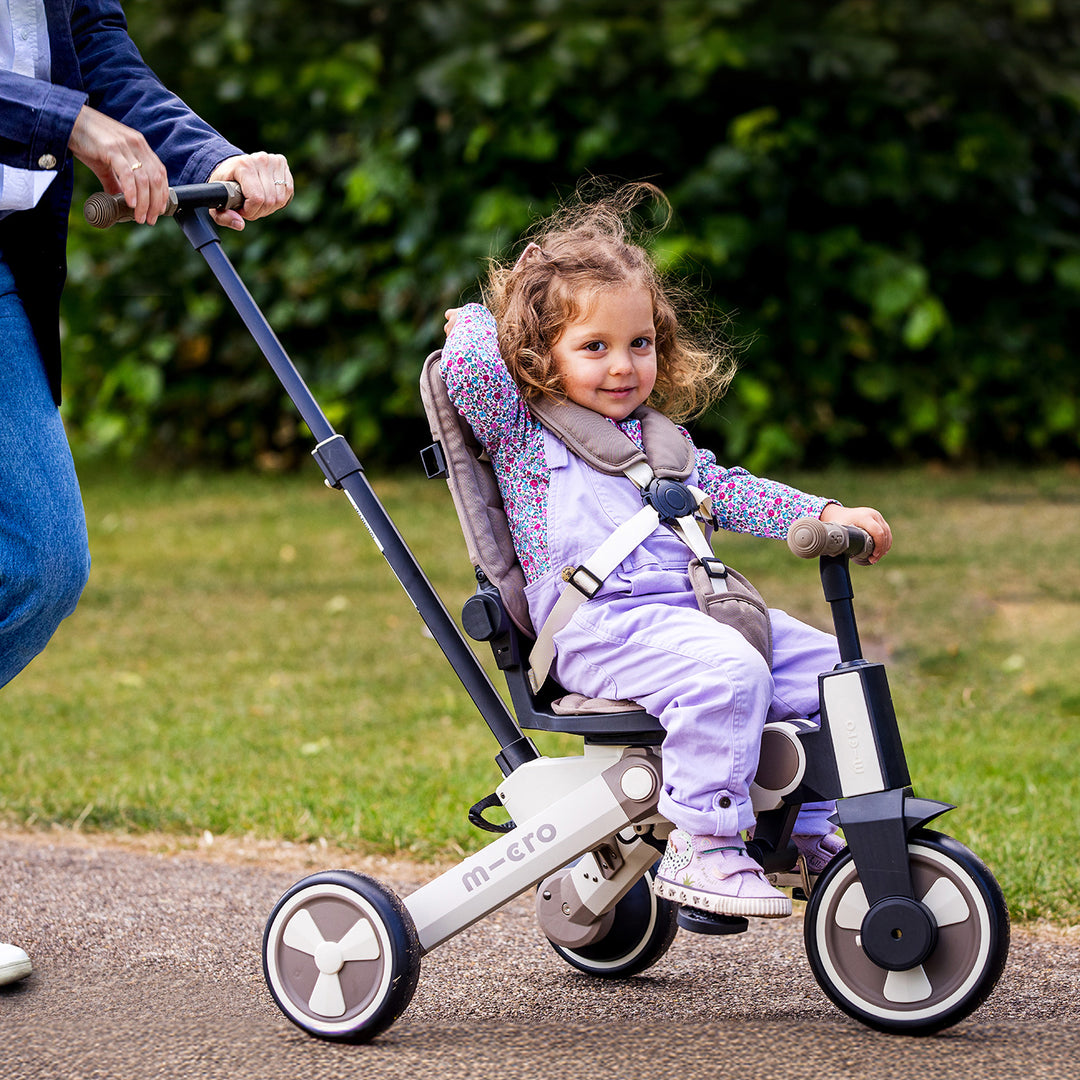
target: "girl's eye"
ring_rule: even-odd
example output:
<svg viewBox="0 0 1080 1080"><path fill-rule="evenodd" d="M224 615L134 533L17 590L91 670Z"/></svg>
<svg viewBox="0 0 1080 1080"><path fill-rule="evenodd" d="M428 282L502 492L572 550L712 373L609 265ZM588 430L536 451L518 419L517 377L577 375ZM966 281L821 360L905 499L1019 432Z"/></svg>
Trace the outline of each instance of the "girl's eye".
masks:
<svg viewBox="0 0 1080 1080"><path fill-rule="evenodd" d="M585 344L584 348L586 351L597 352L601 351L606 347L603 341L592 341Z"/></svg>
<svg viewBox="0 0 1080 1080"><path fill-rule="evenodd" d="M646 337L640 337L633 340L630 347L637 349L645 349L651 346L651 340Z"/></svg>

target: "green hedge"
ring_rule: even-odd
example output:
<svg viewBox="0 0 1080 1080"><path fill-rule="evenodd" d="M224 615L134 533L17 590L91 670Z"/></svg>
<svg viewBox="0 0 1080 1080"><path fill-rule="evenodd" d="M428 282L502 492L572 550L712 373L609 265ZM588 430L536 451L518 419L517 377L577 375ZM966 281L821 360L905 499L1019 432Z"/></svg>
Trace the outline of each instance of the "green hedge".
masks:
<svg viewBox="0 0 1080 1080"><path fill-rule="evenodd" d="M472 297L487 256L506 251L529 222L588 175L654 179L668 192L678 216L658 242L658 257L700 289L742 350L742 370L726 400L699 427L723 458L757 469L835 459L1063 459L1079 452L1074 310L1080 289L1080 11L1055 0L822 0L378 0L226 0L212 9L166 0L128 0L131 28L152 66L200 112L241 145L287 153L299 193L290 211L225 239L227 249L333 420L368 460L410 461L424 433L415 381L423 356L440 343L443 308ZM286 465L306 454L309 443L215 284L174 226L96 234L76 222L67 299L66 416L81 447L182 461Z"/></svg>

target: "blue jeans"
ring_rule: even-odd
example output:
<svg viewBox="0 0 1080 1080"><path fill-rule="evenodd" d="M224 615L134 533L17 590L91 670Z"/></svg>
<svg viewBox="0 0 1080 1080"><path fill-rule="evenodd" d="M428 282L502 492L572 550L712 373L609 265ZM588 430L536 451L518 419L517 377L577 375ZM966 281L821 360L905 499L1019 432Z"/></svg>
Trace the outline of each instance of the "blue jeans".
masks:
<svg viewBox="0 0 1080 1080"><path fill-rule="evenodd" d="M71 453L58 411L52 397L35 340L8 267L0 251L0 687L6 684L43 650L61 621L73 612L87 580L90 561L84 511Z"/></svg>

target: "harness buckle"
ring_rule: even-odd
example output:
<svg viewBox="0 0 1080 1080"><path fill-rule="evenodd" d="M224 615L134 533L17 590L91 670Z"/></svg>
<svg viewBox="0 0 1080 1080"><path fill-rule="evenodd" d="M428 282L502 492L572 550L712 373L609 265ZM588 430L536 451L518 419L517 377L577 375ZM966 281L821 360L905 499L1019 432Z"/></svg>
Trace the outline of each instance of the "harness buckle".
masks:
<svg viewBox="0 0 1080 1080"><path fill-rule="evenodd" d="M700 558L700 562L703 568L710 579L726 579L729 570L720 558L706 556Z"/></svg>
<svg viewBox="0 0 1080 1080"><path fill-rule="evenodd" d="M685 484L679 481L667 478L654 478L642 491L642 501L653 508L663 522L668 523L694 514L698 507L698 500Z"/></svg>
<svg viewBox="0 0 1080 1080"><path fill-rule="evenodd" d="M603 581L583 564L575 568L568 566L563 569L561 575L563 579L588 598L592 598L602 587ZM588 580L583 581L579 580L579 576Z"/></svg>

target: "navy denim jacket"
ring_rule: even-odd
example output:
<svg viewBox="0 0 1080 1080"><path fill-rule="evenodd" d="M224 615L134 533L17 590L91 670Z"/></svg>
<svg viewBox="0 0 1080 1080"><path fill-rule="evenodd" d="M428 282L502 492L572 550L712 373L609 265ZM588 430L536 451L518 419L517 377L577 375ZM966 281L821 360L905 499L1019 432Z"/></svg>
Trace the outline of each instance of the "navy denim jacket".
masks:
<svg viewBox="0 0 1080 1080"><path fill-rule="evenodd" d="M51 56L51 83L0 71L0 162L25 169L60 169L35 210L16 212L0 221L0 247L16 279L21 297L35 331L56 401L60 395L59 299L66 274L65 248L72 191L73 163L67 144L76 116L84 103L140 131L164 163L173 184L202 182L223 159L241 153L163 86L144 61L129 36L120 0L45 0Z"/></svg>

